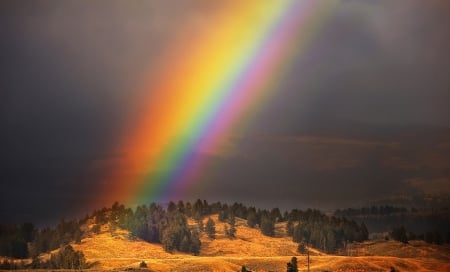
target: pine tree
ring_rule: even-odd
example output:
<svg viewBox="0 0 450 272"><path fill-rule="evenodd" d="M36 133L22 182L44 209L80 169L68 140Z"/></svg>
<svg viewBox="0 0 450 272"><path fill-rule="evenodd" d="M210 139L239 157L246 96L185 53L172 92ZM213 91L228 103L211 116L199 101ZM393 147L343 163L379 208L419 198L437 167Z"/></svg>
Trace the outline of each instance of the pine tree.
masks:
<svg viewBox="0 0 450 272"><path fill-rule="evenodd" d="M202 232L204 231L204 227L203 220L201 219L199 219L197 223L199 231Z"/></svg>
<svg viewBox="0 0 450 272"><path fill-rule="evenodd" d="M362 238L363 242L365 240L368 240L369 234L368 230L364 222L361 223Z"/></svg>
<svg viewBox="0 0 450 272"><path fill-rule="evenodd" d="M249 211L247 217L247 224L250 228L254 228L256 226L257 222L257 216L255 211L253 210L255 209L249 209Z"/></svg>
<svg viewBox="0 0 450 272"><path fill-rule="evenodd" d="M235 238L236 236L235 218L236 217L232 216L229 221L230 229L229 227L227 234L226 232L227 236L227 237L231 238Z"/></svg>
<svg viewBox="0 0 450 272"><path fill-rule="evenodd" d="M170 201L168 205L168 209L167 209L169 213L172 213L178 210L177 205L172 201Z"/></svg>
<svg viewBox="0 0 450 272"><path fill-rule="evenodd" d="M408 241L406 233L406 229L402 226L399 228L394 228L392 232L391 233L392 238L395 240L399 241L403 243L408 243Z"/></svg>
<svg viewBox="0 0 450 272"><path fill-rule="evenodd" d="M282 220L282 216L280 211L279 208L273 208L270 213L270 217L274 222L278 222Z"/></svg>
<svg viewBox="0 0 450 272"><path fill-rule="evenodd" d="M147 268L147 263L146 265L145 261L141 261L141 263L139 265L140 268Z"/></svg>
<svg viewBox="0 0 450 272"><path fill-rule="evenodd" d="M218 212L218 220L221 222L225 222L225 221L227 218L225 211L221 210Z"/></svg>
<svg viewBox="0 0 450 272"><path fill-rule="evenodd" d="M209 238L214 239L215 239L216 230L215 229L215 225L214 221L210 218L208 218L208 220L206 224L205 230Z"/></svg>
<svg viewBox="0 0 450 272"><path fill-rule="evenodd" d="M306 254L307 253L307 249L304 242L300 242L298 245L297 249L297 253L298 252L302 254Z"/></svg>
<svg viewBox="0 0 450 272"><path fill-rule="evenodd" d="M198 231L195 230L191 232L191 236L190 249L189 251L195 255L197 255L200 253L201 243L199 236L199 235Z"/></svg>
<svg viewBox="0 0 450 272"><path fill-rule="evenodd" d="M274 223L270 217L268 215L264 214L263 214L261 218L261 232L265 235L270 236L274 236L275 232L275 227Z"/></svg>
<svg viewBox="0 0 450 272"><path fill-rule="evenodd" d="M298 272L297 259L296 257L292 257L291 262L288 262L287 265L287 272Z"/></svg>
<svg viewBox="0 0 450 272"><path fill-rule="evenodd" d="M294 221L290 219L287 222L286 227L286 231L287 235L292 237L294 232Z"/></svg>
<svg viewBox="0 0 450 272"><path fill-rule="evenodd" d="M199 199L198 198L193 207L193 215L194 219L199 220L202 218L203 214L203 202Z"/></svg>

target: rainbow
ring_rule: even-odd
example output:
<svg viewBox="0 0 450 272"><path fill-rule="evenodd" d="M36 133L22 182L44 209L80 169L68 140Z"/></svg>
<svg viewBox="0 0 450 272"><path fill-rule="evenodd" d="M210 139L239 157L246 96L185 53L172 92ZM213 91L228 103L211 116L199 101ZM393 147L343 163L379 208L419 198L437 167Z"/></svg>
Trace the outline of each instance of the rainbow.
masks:
<svg viewBox="0 0 450 272"><path fill-rule="evenodd" d="M125 151L120 166L115 168L105 181L108 185L104 203L111 203L117 200L129 204L180 198L185 190L195 185L196 178L205 168L207 164L206 156L197 156L199 152L218 149L235 131L243 127L251 119L251 115L273 95L291 63L307 50L308 43L324 22L335 3L331 1L308 0L304 1L284 0L272 1L223 1L214 21L191 32L188 26L180 31L173 44L161 58L157 72L152 75L150 83L143 87L148 95L141 106L142 110L118 149Z"/></svg>

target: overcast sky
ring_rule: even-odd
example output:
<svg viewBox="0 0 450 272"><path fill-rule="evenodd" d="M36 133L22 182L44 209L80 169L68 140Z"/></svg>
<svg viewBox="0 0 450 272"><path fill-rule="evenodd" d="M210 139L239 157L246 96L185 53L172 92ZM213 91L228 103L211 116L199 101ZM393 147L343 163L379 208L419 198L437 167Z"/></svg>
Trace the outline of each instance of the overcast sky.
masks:
<svg viewBox="0 0 450 272"><path fill-rule="evenodd" d="M308 50L297 59L268 103L260 108L245 131L227 140L227 154L199 154L207 157L210 164L195 188L185 198L205 198L211 201L238 201L246 204L270 207L274 204L285 208L304 207L330 208L360 205L370 201L398 195L411 195L419 193L450 193L450 30L450 0L373 1L341 0L327 22L312 41ZM62 217L68 218L91 211L90 203L102 193L98 178L109 169L91 167L95 163L118 155L111 152L127 125L142 91L137 87L155 68L159 57L170 44L179 28L201 21L213 29L216 4L205 1L0 1L0 183L0 220L11 221L37 220L49 221Z"/></svg>

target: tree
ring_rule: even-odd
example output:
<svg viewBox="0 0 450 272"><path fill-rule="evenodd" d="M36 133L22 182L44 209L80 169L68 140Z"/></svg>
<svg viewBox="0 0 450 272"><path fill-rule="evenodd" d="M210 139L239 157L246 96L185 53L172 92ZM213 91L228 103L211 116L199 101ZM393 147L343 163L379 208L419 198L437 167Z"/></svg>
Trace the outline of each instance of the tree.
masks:
<svg viewBox="0 0 450 272"><path fill-rule="evenodd" d="M193 210L193 215L194 219L199 220L203 215L203 209L204 211L203 203L200 199L196 199L198 200L194 203Z"/></svg>
<svg viewBox="0 0 450 272"><path fill-rule="evenodd" d="M227 220L227 215L225 211L224 210L220 210L218 213L218 220L221 222L225 222L226 218Z"/></svg>
<svg viewBox="0 0 450 272"><path fill-rule="evenodd" d="M229 219L229 223L230 227L229 230L226 226L225 232L226 236L231 239L231 238L235 238L236 231L235 222L235 217L233 216Z"/></svg>
<svg viewBox="0 0 450 272"><path fill-rule="evenodd" d="M142 261L139 265L140 268L147 268L147 265L145 261Z"/></svg>
<svg viewBox="0 0 450 272"><path fill-rule="evenodd" d="M86 268L86 262L84 254L80 251L75 251L69 244L59 250L56 254L51 254L50 261L50 267L58 269L81 269Z"/></svg>
<svg viewBox="0 0 450 272"><path fill-rule="evenodd" d="M162 235L161 242L163 246L166 251L171 252L174 250L178 250L184 252L192 252L197 255L200 247L200 242L197 234L190 230L187 224L187 220L185 216L179 212L175 212L168 215L168 222L166 226L162 226Z"/></svg>
<svg viewBox="0 0 450 272"><path fill-rule="evenodd" d="M210 218L208 218L208 220L206 224L205 230L209 238L214 239L215 239L216 230L215 229L215 225L214 221Z"/></svg>
<svg viewBox="0 0 450 272"><path fill-rule="evenodd" d="M328 230L324 238L325 238L325 243L324 241L325 246L324 250L325 250L329 253L333 253L336 249L336 236L333 230Z"/></svg>
<svg viewBox="0 0 450 272"><path fill-rule="evenodd" d="M307 249L305 243L303 242L301 242L298 244L297 251L302 254L306 254L307 253Z"/></svg>
<svg viewBox="0 0 450 272"><path fill-rule="evenodd" d="M364 222L362 222L361 225L362 236L362 240L368 240L369 236L369 232Z"/></svg>
<svg viewBox="0 0 450 272"><path fill-rule="evenodd" d="M190 242L188 236L184 236L181 241L180 244L179 249L180 247L180 251L185 252L189 252L190 250Z"/></svg>
<svg viewBox="0 0 450 272"><path fill-rule="evenodd" d="M257 222L257 217L256 213L254 209L249 209L247 217L247 224L250 228L254 228L256 226Z"/></svg>
<svg viewBox="0 0 450 272"><path fill-rule="evenodd" d="M391 233L391 237L395 240L399 241L403 243L408 243L408 240L406 230L402 225L400 228L394 228Z"/></svg>
<svg viewBox="0 0 450 272"><path fill-rule="evenodd" d="M280 211L279 208L273 208L270 213L270 218L271 216L272 221L277 222L281 221L282 220L282 216Z"/></svg>
<svg viewBox="0 0 450 272"><path fill-rule="evenodd" d="M168 205L168 207L167 211L170 213L172 213L178 210L177 205L172 201L170 201Z"/></svg>
<svg viewBox="0 0 450 272"><path fill-rule="evenodd" d="M177 207L178 211L185 214L186 213L185 206L184 202L181 200L180 199L177 205Z"/></svg>
<svg viewBox="0 0 450 272"><path fill-rule="evenodd" d="M287 235L292 237L294 232L294 221L290 219L287 222L286 227L286 231Z"/></svg>
<svg viewBox="0 0 450 272"><path fill-rule="evenodd" d="M268 215L264 214L263 214L261 218L261 232L265 235L270 236L274 236L275 232L275 227L274 222Z"/></svg>
<svg viewBox="0 0 450 272"><path fill-rule="evenodd" d="M199 236L199 235L198 231L194 230L191 233L191 239L190 248L190 252L194 254L194 255L198 255L200 253L201 243Z"/></svg>
<svg viewBox="0 0 450 272"><path fill-rule="evenodd" d="M297 259L296 257L292 257L291 262L288 262L287 265L287 272L298 272Z"/></svg>
<svg viewBox="0 0 450 272"><path fill-rule="evenodd" d="M204 226L202 218L201 220L200 218L197 222L198 227L199 231L203 232L204 230Z"/></svg>

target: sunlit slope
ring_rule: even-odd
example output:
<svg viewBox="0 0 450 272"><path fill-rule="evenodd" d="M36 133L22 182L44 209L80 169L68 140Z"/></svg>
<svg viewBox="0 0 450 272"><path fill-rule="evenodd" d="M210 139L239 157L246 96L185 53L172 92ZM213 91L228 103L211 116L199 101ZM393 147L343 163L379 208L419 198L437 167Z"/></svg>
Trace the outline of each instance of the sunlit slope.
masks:
<svg viewBox="0 0 450 272"><path fill-rule="evenodd" d="M138 268L141 261L146 261L149 271L240 271L242 264L253 271L286 271L286 263L294 256L298 257L299 271L306 271L306 255L300 255L296 252L297 244L284 234L284 223L277 224L275 237L269 237L262 235L259 229L253 229L246 226L245 220L236 218L236 238L232 239L227 238L224 233L226 223L218 222L217 215L211 217L216 222L216 239L212 240L203 233L201 237L202 245L200 256L194 256L184 253L177 252L171 253L165 252L160 244L152 244L139 240L129 240L128 231L117 229L112 236L108 225L103 225L100 234L91 233L78 244L73 245L75 249L83 251L88 261L95 264L92 269L102 270ZM437 246L419 242L412 242L409 246L393 241L379 241L353 244L352 257L328 255L311 248L311 271L389 271L392 266L401 271L450 271L450 248L446 246ZM195 225L194 221L190 219L189 224Z"/></svg>

